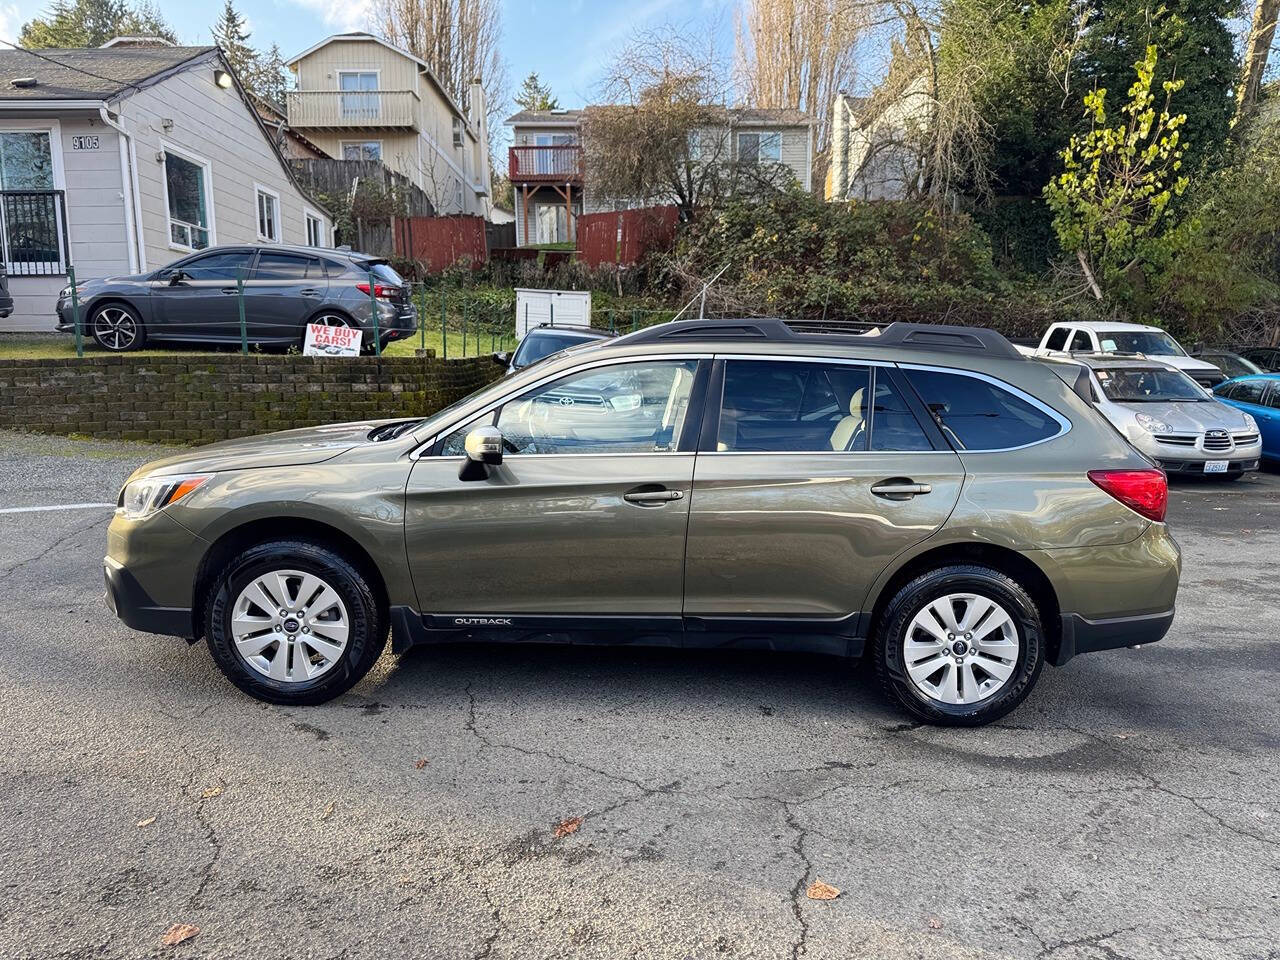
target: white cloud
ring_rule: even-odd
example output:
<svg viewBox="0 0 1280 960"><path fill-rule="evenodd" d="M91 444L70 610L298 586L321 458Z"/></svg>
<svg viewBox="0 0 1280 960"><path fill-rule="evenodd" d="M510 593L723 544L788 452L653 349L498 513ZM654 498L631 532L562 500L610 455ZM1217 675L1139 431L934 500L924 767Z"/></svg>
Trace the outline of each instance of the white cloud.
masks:
<svg viewBox="0 0 1280 960"><path fill-rule="evenodd" d="M290 0L294 3L317 14L326 26L345 32L368 29L373 11L373 0Z"/></svg>
<svg viewBox="0 0 1280 960"><path fill-rule="evenodd" d="M23 19L20 15L16 2L6 4L0 4L0 39L16 42L17 35L20 31Z"/></svg>

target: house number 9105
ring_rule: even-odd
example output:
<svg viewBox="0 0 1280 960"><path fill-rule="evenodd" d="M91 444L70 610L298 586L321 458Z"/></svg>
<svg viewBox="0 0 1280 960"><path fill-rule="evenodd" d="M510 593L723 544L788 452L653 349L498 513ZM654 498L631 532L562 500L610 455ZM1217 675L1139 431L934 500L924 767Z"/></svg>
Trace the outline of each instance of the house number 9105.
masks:
<svg viewBox="0 0 1280 960"><path fill-rule="evenodd" d="M72 150L98 150L100 147L100 137L97 135L85 135L81 136L73 136L71 140Z"/></svg>

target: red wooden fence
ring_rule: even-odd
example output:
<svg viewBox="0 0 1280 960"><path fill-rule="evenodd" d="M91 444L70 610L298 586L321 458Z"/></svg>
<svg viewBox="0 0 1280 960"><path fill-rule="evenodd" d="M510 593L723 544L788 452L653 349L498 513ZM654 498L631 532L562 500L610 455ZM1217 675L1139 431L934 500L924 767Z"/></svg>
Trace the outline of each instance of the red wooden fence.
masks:
<svg viewBox="0 0 1280 960"><path fill-rule="evenodd" d="M669 249L674 242L678 218L678 209L674 206L661 206L613 212L580 215L577 219L577 243L580 259L592 268L607 264L627 265L637 263L648 250L658 248Z"/></svg>
<svg viewBox="0 0 1280 960"><path fill-rule="evenodd" d="M474 270L483 266L487 259L485 236L485 219L474 216L395 218L394 247L397 255L424 262L429 272L439 272L461 261L469 261Z"/></svg>

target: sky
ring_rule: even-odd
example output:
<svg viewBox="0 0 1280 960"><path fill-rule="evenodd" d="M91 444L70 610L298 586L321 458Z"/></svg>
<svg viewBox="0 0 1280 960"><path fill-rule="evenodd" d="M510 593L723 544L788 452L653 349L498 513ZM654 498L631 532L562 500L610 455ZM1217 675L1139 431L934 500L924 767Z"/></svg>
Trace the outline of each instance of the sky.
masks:
<svg viewBox="0 0 1280 960"><path fill-rule="evenodd" d="M502 0L504 37L503 54L507 61L513 91L530 71L536 71L565 107L581 106L592 98L611 55L634 29L672 23L691 30L713 32L728 53L732 48L734 0ZM236 0L237 9L248 19L252 44L264 49L276 42L287 59L331 33L367 28L374 0ZM221 9L222 0L157 0L157 4L184 44L211 43L210 26ZM49 0L0 0L0 40L15 42L23 23L47 9Z"/></svg>

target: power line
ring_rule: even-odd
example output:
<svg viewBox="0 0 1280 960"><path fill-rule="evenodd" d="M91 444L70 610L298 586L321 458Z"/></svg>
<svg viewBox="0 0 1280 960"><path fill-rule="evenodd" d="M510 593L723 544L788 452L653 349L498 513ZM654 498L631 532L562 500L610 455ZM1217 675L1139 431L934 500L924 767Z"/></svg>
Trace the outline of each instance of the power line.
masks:
<svg viewBox="0 0 1280 960"><path fill-rule="evenodd" d="M98 79L117 84L126 87L138 88L138 80L126 80L97 73L86 69L57 59L28 48L24 48L4 38L0 38L0 43L12 48L16 51L23 52L35 57L66 69Z"/></svg>

